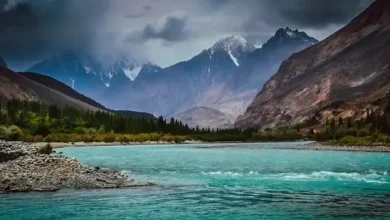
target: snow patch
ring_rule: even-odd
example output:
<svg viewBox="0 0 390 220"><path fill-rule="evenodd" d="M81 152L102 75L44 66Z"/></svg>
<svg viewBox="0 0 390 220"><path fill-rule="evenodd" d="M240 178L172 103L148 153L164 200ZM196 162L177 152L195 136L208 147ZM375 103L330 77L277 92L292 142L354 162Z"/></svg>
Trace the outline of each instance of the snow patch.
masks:
<svg viewBox="0 0 390 220"><path fill-rule="evenodd" d="M71 88L74 89L75 79L71 78L70 77L71 83Z"/></svg>
<svg viewBox="0 0 390 220"><path fill-rule="evenodd" d="M109 74L108 75L109 79L112 79L113 77L113 75L111 71L107 73Z"/></svg>
<svg viewBox="0 0 390 220"><path fill-rule="evenodd" d="M124 68L123 70L126 76L132 81L134 81L139 74L142 69L142 66L135 66L135 67L131 69L129 68Z"/></svg>
<svg viewBox="0 0 390 220"><path fill-rule="evenodd" d="M221 50L221 49L227 51L240 51L248 53L249 52L253 51L255 48L252 44L248 43L248 42L244 36L238 35L235 35L222 39L215 43L211 49L211 54L213 54L215 50L216 51Z"/></svg>
<svg viewBox="0 0 390 220"><path fill-rule="evenodd" d="M107 88L110 87L110 83L104 83Z"/></svg>
<svg viewBox="0 0 390 220"><path fill-rule="evenodd" d="M238 62L237 58L236 58L232 55L231 51L228 51L228 53L231 59L235 64L237 66L239 66L239 62Z"/></svg>
<svg viewBox="0 0 390 220"><path fill-rule="evenodd" d="M84 70L85 68L86 73L90 73L91 72L91 68L90 68L86 66L84 66Z"/></svg>
<svg viewBox="0 0 390 220"><path fill-rule="evenodd" d="M291 31L292 30L287 30L286 33L288 35L292 38L296 37L296 34Z"/></svg>

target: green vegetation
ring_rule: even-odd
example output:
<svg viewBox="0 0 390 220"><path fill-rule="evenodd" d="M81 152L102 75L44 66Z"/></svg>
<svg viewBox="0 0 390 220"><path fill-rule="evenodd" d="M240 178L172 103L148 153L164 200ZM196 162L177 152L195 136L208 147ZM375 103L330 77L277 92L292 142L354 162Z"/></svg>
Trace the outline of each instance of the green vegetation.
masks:
<svg viewBox="0 0 390 220"><path fill-rule="evenodd" d="M367 109L365 118L358 119L350 118L343 119L343 118L333 119L326 121L323 131L315 133L313 131L309 132L309 137L317 141L326 142L336 145L359 146L382 145L390 145L390 119L389 115L385 114L381 114L373 112L373 110Z"/></svg>
<svg viewBox="0 0 390 220"><path fill-rule="evenodd" d="M155 118L134 118L103 111L94 112L81 110L69 107L63 108L59 108L53 105L47 105L37 102L30 102L26 101L12 100L0 106L0 139L13 140L21 140L31 142L114 142L128 143L130 142L163 141L181 143L187 140L197 140L209 142L224 141L289 141L303 138L298 133L299 129L286 127L270 130L248 129L244 130L236 129L226 129L192 128L185 124L172 118L167 122L163 117Z"/></svg>
<svg viewBox="0 0 390 220"><path fill-rule="evenodd" d="M53 150L51 145L49 143L39 149L38 152L38 153L43 154L51 154Z"/></svg>

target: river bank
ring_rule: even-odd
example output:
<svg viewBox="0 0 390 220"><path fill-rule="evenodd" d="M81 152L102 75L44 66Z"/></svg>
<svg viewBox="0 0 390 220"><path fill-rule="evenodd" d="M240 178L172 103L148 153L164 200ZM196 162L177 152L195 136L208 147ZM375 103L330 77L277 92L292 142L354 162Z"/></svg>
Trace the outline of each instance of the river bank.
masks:
<svg viewBox="0 0 390 220"><path fill-rule="evenodd" d="M253 144L257 142L205 142L192 140L190 141L184 141L183 143L179 143L163 141L157 141L135 142L124 143L118 142L77 142L73 143L55 142L49 144L55 149L67 147L88 147L111 146L124 146L147 145L168 145L175 144L179 145L186 144L204 144L204 146L199 146L196 148L225 148L238 147L233 144ZM363 146L335 145L323 142L307 142L307 143L294 146L278 146L277 149L309 150L313 150L317 151L321 150L326 151L342 151L365 152L390 152L390 146L382 145ZM38 147L42 147L46 145L46 142L38 142L36 143L32 143L33 146ZM260 142L263 143L268 143L266 142Z"/></svg>
<svg viewBox="0 0 390 220"><path fill-rule="evenodd" d="M330 145L326 143L318 142L306 142L308 143L304 143L295 145L277 145L270 147L266 147L269 149L274 149L297 150L302 150L325 151L340 151L361 152L390 152L390 147L388 146L383 146L379 145L373 146L350 146L334 145ZM195 147L198 148L208 149L217 148L234 148L241 147L233 144L229 145L220 144L222 145L215 144L217 145L208 145ZM246 146L242 146L243 147L248 147ZM271 143L273 142L268 142Z"/></svg>
<svg viewBox="0 0 390 220"><path fill-rule="evenodd" d="M75 158L70 158L54 152L50 154L42 153L39 147L24 143L10 143L2 141L0 143L0 193L23 192L36 191L41 192L52 191L56 191L62 188L87 189L122 188L130 187L149 186L154 184L148 183L138 182L132 179L118 171L105 168L87 166L78 162Z"/></svg>
<svg viewBox="0 0 390 220"><path fill-rule="evenodd" d="M136 145L157 145L178 144L201 144L205 142L193 140L186 140L185 142L179 143L164 141L155 141L135 142L125 142L127 143L119 142L75 142L71 143L61 142L50 142L50 144L54 149L68 147L87 147L108 146L115 146ZM37 142L31 144L36 147L40 147L44 146L48 143L46 142Z"/></svg>

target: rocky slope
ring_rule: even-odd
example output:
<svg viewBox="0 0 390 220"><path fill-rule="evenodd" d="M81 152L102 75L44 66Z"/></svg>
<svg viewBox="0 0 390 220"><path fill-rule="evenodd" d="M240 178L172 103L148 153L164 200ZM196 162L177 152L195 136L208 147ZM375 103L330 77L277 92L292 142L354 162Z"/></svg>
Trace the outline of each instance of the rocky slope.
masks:
<svg viewBox="0 0 390 220"><path fill-rule="evenodd" d="M70 106L81 109L96 111L101 109L95 106L71 97L67 95L42 84L36 82L29 79L18 73L16 73L4 67L0 67L0 97L2 101L15 99L31 101L39 101L48 104L54 104L61 107Z"/></svg>
<svg viewBox="0 0 390 220"><path fill-rule="evenodd" d="M51 77L31 72L22 72L21 75L29 79L42 85L44 85L54 90L61 92L61 93L88 104L100 109L106 109L104 106L88 97L85 96L79 93L75 90L63 83Z"/></svg>
<svg viewBox="0 0 390 220"><path fill-rule="evenodd" d="M74 159L65 157L61 155L53 153L51 155L38 153L40 149L24 144L12 144L4 142L0 142L0 193L38 191L42 192L47 191L56 191L62 188L89 189L120 188L126 187L149 186L153 184L136 182L120 172L105 168L91 167L81 164Z"/></svg>
<svg viewBox="0 0 390 220"><path fill-rule="evenodd" d="M237 119L235 126L240 128L249 127L271 127L283 124L291 124L310 119L324 121L327 117L361 115L363 110L369 106L380 110L386 106L390 87L390 66L388 60L390 53L390 1L384 0L377 0L347 25L323 41L299 53L293 55L281 65L278 71L268 81L244 114Z"/></svg>

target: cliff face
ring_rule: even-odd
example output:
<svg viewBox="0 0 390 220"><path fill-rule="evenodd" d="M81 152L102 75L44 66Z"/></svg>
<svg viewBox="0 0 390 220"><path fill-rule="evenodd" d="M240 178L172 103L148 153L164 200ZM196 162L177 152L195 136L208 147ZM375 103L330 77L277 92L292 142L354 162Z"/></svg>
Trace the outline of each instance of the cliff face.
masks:
<svg viewBox="0 0 390 220"><path fill-rule="evenodd" d="M292 55L288 60L284 61L275 75L270 78L243 115L238 118L235 123L235 127L272 127L284 124L293 124L313 117L324 116L325 111L335 107L348 115L358 114L363 109L369 105L373 105L379 108L383 106L383 101L389 93L390 83L390 65L388 57L390 56L390 1L384 0L377 0L347 25L323 41L299 53Z"/></svg>

